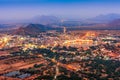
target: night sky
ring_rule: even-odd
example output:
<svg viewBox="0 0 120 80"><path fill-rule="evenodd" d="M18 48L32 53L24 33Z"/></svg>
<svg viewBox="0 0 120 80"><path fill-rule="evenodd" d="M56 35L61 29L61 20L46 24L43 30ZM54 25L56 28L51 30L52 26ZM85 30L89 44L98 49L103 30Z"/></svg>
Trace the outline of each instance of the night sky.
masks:
<svg viewBox="0 0 120 80"><path fill-rule="evenodd" d="M93 16L104 14L115 13L120 14L120 0L0 0L0 19L29 19L29 18L41 15L52 15L65 17L84 18L95 17Z"/></svg>

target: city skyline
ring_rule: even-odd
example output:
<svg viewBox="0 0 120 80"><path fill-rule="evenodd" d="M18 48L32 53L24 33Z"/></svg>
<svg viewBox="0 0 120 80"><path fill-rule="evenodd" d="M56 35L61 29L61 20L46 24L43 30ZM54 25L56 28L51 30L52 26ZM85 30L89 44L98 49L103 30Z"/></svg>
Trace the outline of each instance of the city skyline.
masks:
<svg viewBox="0 0 120 80"><path fill-rule="evenodd" d="M120 8L119 10L120 4L120 0L62 0L0 0L0 80L120 80Z"/></svg>

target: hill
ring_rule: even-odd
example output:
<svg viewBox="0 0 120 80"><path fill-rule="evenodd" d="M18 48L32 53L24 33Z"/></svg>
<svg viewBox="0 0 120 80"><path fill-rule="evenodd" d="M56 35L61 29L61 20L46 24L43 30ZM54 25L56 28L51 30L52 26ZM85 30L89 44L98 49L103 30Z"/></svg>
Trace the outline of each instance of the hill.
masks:
<svg viewBox="0 0 120 80"><path fill-rule="evenodd" d="M20 35L36 35L40 33L41 32L43 32L49 29L50 29L50 28L40 24L29 24L25 27L21 27L13 31L13 34Z"/></svg>

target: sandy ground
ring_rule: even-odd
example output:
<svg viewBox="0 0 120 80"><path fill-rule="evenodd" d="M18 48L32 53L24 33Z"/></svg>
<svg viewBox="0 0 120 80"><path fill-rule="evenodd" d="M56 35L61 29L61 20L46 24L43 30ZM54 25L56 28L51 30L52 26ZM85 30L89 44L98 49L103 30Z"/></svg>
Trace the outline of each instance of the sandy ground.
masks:
<svg viewBox="0 0 120 80"><path fill-rule="evenodd" d="M46 60L39 58L38 58L34 60L33 59L29 60L23 60L25 61L21 60L17 60L16 58L16 61L13 61L14 59L14 57L12 61L11 57L10 59L0 60L0 74L2 74L13 71L18 70L25 68L33 67L35 64L41 64L46 62ZM8 63L6 65L6 62L10 62Z"/></svg>

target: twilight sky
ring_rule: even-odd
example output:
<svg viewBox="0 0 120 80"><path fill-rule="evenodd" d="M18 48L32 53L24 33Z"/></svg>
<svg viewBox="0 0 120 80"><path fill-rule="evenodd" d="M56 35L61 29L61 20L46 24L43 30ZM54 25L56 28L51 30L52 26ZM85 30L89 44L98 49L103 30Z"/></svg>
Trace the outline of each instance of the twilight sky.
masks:
<svg viewBox="0 0 120 80"><path fill-rule="evenodd" d="M75 18L73 17L82 18L92 17L97 15L104 14L115 13L120 14L120 0L0 0L0 20L3 19L3 20L10 19L27 19L40 15L52 15L66 17Z"/></svg>

